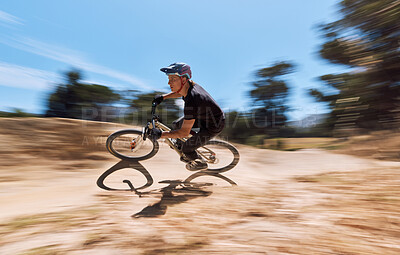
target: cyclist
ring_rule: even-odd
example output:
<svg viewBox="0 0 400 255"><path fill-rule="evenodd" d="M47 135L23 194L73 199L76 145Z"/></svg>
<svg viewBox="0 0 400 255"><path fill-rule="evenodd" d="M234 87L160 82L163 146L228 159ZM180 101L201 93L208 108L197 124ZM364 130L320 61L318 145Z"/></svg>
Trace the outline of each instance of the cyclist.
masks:
<svg viewBox="0 0 400 255"><path fill-rule="evenodd" d="M208 142L212 138L219 134L223 130L225 123L225 117L223 112L216 102L204 88L191 80L192 75L190 66L184 63L173 63L167 67L159 69L168 75L168 83L171 89L170 93L163 95L156 95L153 102L160 104L164 99L175 98L181 98L185 101L184 110L184 116L173 122L173 129L168 132L163 132L158 129L153 129L152 135L153 139L166 138L183 138L188 137L192 128L200 128L200 130L191 137L183 144L181 149L183 153L181 161L185 162L187 170L204 170L208 168L207 163L202 161L200 157L195 150Z"/></svg>

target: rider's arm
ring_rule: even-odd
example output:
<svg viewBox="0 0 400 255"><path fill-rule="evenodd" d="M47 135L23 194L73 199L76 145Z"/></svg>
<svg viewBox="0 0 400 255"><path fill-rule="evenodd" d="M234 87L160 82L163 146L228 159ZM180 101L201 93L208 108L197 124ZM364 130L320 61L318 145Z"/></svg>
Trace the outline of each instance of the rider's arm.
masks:
<svg viewBox="0 0 400 255"><path fill-rule="evenodd" d="M195 122L195 119L192 119L188 120L184 119L182 126L179 130L175 130L166 132L163 132L161 138L183 138L188 137L193 126Z"/></svg>
<svg viewBox="0 0 400 255"><path fill-rule="evenodd" d="M164 100L165 99L174 98L180 98L183 96L181 95L180 94L175 92L173 92L163 95Z"/></svg>

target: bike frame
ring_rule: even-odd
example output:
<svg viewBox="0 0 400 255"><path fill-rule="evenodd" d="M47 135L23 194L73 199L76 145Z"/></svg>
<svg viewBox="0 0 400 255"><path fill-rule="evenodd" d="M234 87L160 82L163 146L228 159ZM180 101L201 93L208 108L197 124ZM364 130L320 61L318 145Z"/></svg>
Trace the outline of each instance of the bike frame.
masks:
<svg viewBox="0 0 400 255"><path fill-rule="evenodd" d="M154 127L158 128L163 131L172 131L169 127L158 121L158 117L155 113L155 111L157 104L153 103L152 106L152 112L151 110L152 119L151 123L148 123L147 126L148 129L152 129ZM166 138L165 141L174 151L178 153L179 157L183 155L182 151L177 148L173 142L171 138ZM208 161L213 159L208 158L205 154L200 151L196 150L199 155L208 160ZM202 148L208 151L211 155L215 155L215 153L211 150L204 146L200 148ZM186 142L187 138L176 138L181 140L182 142Z"/></svg>
<svg viewBox="0 0 400 255"><path fill-rule="evenodd" d="M165 141L172 149L174 149L181 157L182 153L177 147L176 147L174 143L173 143L171 138L166 138ZM155 126L161 130L164 131L171 131L171 129L162 123L158 121L155 121ZM184 142L187 140L184 138L182 140ZM179 137L178 139L180 139Z"/></svg>

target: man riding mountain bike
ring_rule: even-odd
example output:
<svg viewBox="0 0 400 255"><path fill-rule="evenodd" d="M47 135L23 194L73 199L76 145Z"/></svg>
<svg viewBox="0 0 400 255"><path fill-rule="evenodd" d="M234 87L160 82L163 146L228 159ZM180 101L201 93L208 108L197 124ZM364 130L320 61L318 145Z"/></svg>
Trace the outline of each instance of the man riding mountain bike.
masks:
<svg viewBox="0 0 400 255"><path fill-rule="evenodd" d="M225 117L223 112L215 101L204 88L191 80L192 76L190 66L184 63L175 63L159 70L168 75L168 83L171 89L171 93L155 96L153 103L160 104L164 99L175 98L181 98L185 101L184 110L184 116L173 122L173 130L167 132L163 132L157 128L153 129L151 137L156 140L160 138L171 138L175 139L188 137L192 128L200 128L199 132L194 134L182 144L182 148L183 155L180 160L185 162L187 170L204 170L208 168L207 163L203 162L197 153L196 149L206 144L211 139L217 135L223 130L225 123Z"/></svg>

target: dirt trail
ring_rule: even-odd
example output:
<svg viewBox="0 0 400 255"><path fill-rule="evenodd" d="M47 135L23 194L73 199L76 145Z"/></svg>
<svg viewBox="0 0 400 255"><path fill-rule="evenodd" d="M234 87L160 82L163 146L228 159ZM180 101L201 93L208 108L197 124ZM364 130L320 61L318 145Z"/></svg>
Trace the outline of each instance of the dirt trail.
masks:
<svg viewBox="0 0 400 255"><path fill-rule="evenodd" d="M0 135L3 142L0 146L0 211L0 254L145 254L361 254L400 254L400 163L366 159L314 149L287 152L257 149L237 144L241 157L238 167L219 176L202 175L192 181L197 183L190 187L179 186L179 180L196 177L195 173L187 171L174 152L163 144L155 157L139 163L151 174L153 185L139 191L144 192L142 198L130 191L105 191L96 186L97 177L120 161L107 153L104 148L104 139L110 132L126 127L121 125L62 119L0 119ZM135 187L146 184L146 178L136 170L126 168L118 171L108 178L105 184L118 188L129 188L122 180L130 179Z"/></svg>

